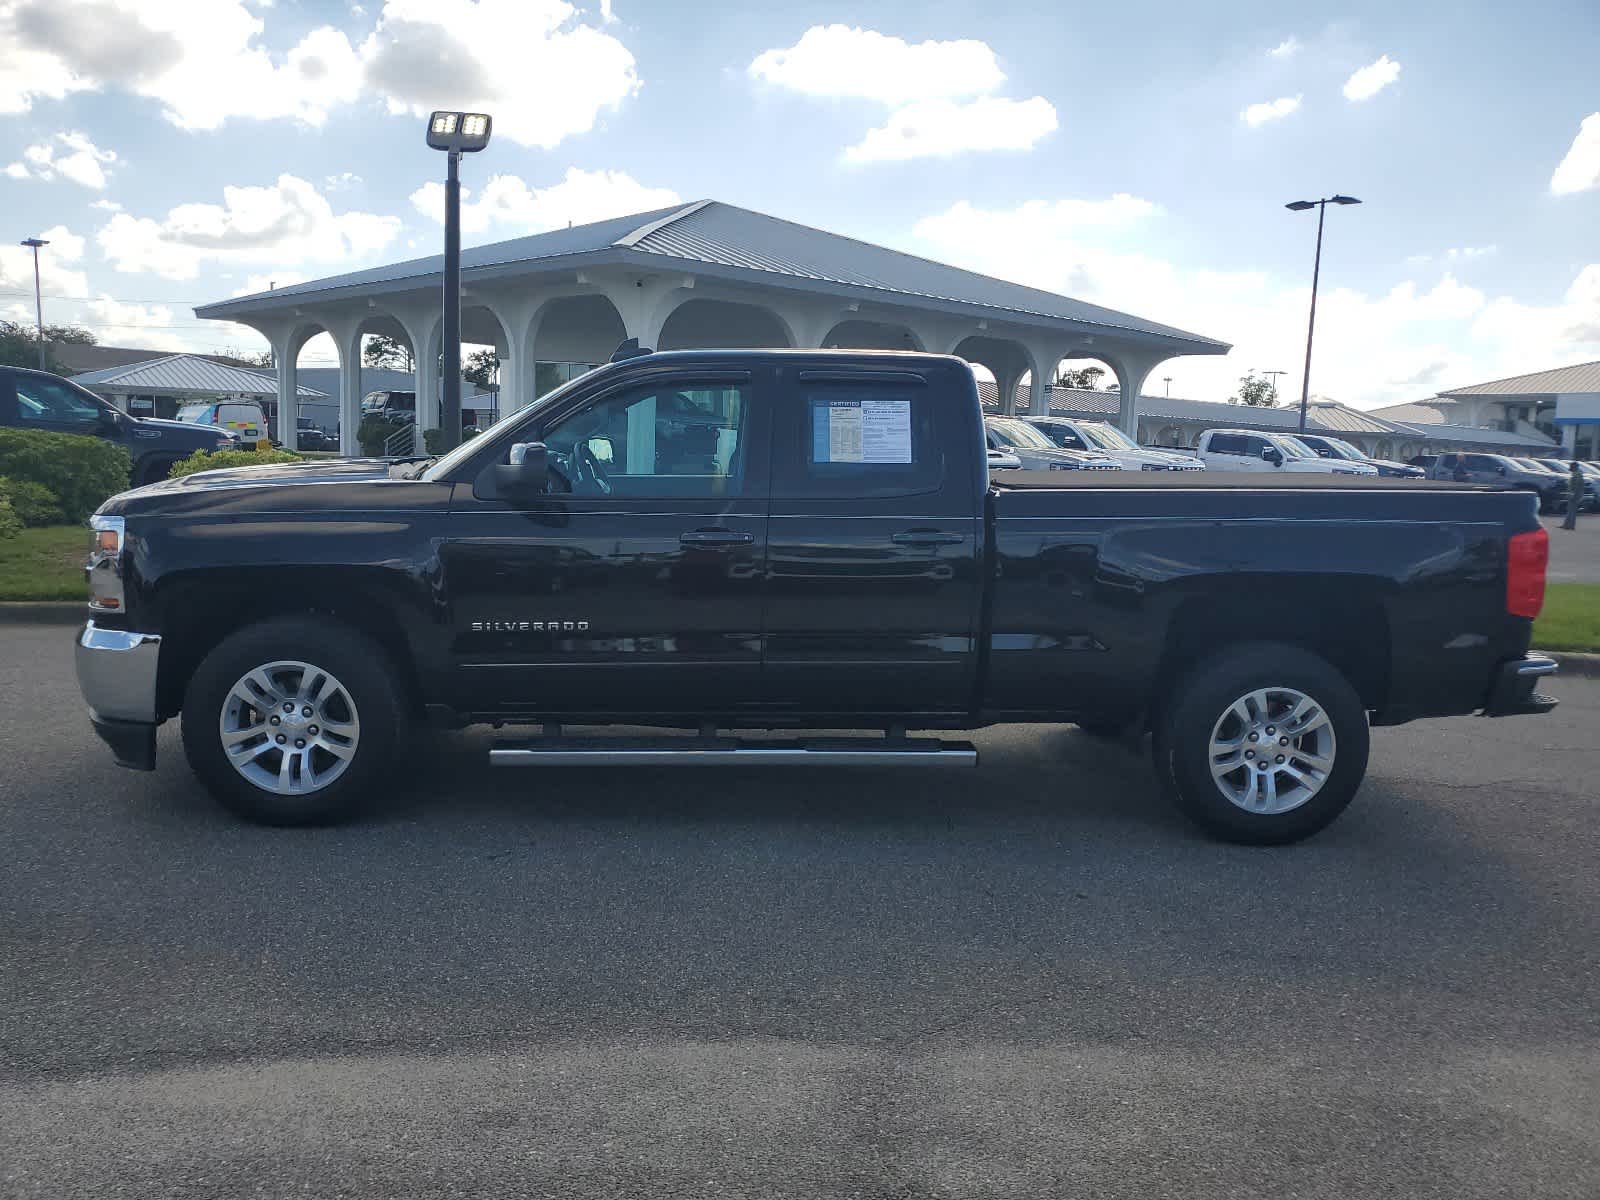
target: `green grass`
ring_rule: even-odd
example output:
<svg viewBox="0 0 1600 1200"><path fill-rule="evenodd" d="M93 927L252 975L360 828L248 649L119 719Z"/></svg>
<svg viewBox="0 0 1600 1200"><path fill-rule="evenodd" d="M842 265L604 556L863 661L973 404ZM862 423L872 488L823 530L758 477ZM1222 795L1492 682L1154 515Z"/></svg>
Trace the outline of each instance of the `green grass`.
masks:
<svg viewBox="0 0 1600 1200"><path fill-rule="evenodd" d="M1555 583L1548 585L1543 610L1534 627L1532 641L1535 649L1600 652L1600 583Z"/></svg>
<svg viewBox="0 0 1600 1200"><path fill-rule="evenodd" d="M17 538L0 539L0 601L83 601L86 597L83 569L89 546L89 531L83 525L63 525L24 529Z"/></svg>

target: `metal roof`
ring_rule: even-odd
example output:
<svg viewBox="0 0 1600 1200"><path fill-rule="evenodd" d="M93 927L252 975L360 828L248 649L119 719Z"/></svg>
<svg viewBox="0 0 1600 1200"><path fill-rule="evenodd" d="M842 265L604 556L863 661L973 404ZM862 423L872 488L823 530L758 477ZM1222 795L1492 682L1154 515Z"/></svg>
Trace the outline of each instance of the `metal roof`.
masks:
<svg viewBox="0 0 1600 1200"><path fill-rule="evenodd" d="M1436 403L1446 404L1453 407L1456 401L1424 402L1397 404L1371 410L1374 415L1386 420L1414 426L1446 423L1444 419L1445 414L1440 407L1435 407Z"/></svg>
<svg viewBox="0 0 1600 1200"><path fill-rule="evenodd" d="M690 264L738 279L877 296L924 307L956 306L1033 320L1133 332L1189 344L1191 353L1224 353L1229 344L1096 305L1012 283L713 200L702 201L529 236L462 251L463 282L517 264L536 263L547 269L614 262L638 265ZM222 318L300 299L339 299L336 293L348 289L390 290L423 286L442 274L443 256L429 257L289 286L195 308L196 316Z"/></svg>
<svg viewBox="0 0 1600 1200"><path fill-rule="evenodd" d="M1445 397L1479 395L1497 395L1522 396L1596 392L1600 394L1600 360L1516 376L1463 387L1440 390L1439 395Z"/></svg>
<svg viewBox="0 0 1600 1200"><path fill-rule="evenodd" d="M176 354L140 362L110 367L73 376L71 381L90 390L123 393L209 393L221 396L273 397L278 391L272 376L256 371L222 365L193 355ZM326 393L301 385L296 392L301 397L313 399L326 398Z"/></svg>

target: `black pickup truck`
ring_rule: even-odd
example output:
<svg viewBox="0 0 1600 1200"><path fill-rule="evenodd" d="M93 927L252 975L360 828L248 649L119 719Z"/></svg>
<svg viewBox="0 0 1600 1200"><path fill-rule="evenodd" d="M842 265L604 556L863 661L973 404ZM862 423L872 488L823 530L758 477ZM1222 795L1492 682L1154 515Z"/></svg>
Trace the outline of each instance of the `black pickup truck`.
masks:
<svg viewBox="0 0 1600 1200"><path fill-rule="evenodd" d="M1161 782L1186 813L1220 837L1261 843L1297 840L1323 827L1349 803L1366 770L1369 727L1440 715L1543 713L1556 703L1533 689L1557 664L1526 652L1543 591L1547 543L1531 495L1445 483L1204 473L989 472L975 377L962 360L937 355L829 351L644 352L586 374L440 459L416 462L344 461L207 472L118 495L93 518L90 618L77 643L78 672L95 727L124 765L153 769L156 725L180 715L187 759L222 803L250 819L276 823L323 821L344 815L408 754L413 723L528 725L532 735L491 749L496 765L797 763L973 766L970 744L907 734L1016 722L1069 722L1129 740L1149 729ZM656 736L568 736L565 725L677 728ZM855 739L738 735L737 730L863 730Z"/></svg>

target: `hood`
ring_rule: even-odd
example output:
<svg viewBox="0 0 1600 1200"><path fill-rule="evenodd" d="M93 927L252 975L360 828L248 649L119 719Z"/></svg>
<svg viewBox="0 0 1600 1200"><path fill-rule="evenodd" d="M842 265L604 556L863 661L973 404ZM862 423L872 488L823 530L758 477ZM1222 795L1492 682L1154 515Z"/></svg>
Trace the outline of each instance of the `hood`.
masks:
<svg viewBox="0 0 1600 1200"><path fill-rule="evenodd" d="M1188 463L1200 461L1196 455L1176 450L1172 451L1140 447L1136 449L1120 450L1114 452L1114 456L1128 461L1167 464L1178 462Z"/></svg>
<svg viewBox="0 0 1600 1200"><path fill-rule="evenodd" d="M1368 459L1369 463L1378 469L1380 473L1413 477L1423 477L1426 473L1423 468L1390 460Z"/></svg>
<svg viewBox="0 0 1600 1200"><path fill-rule="evenodd" d="M151 485L138 491L149 491L293 485L387 479L393 462L382 459L338 459L276 464L205 471Z"/></svg>
<svg viewBox="0 0 1600 1200"><path fill-rule="evenodd" d="M228 432L217 427L161 418L129 417L134 432L155 431L165 438L179 437L191 440L197 445L214 446L219 437Z"/></svg>

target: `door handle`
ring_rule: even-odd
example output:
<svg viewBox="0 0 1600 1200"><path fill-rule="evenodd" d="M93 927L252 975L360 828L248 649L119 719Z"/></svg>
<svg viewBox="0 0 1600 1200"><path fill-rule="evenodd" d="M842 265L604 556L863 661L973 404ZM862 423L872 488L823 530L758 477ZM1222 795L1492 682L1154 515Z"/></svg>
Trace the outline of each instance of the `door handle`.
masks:
<svg viewBox="0 0 1600 1200"><path fill-rule="evenodd" d="M753 534L745 532L737 532L725 529L701 529L688 531L680 535L680 543L686 546L709 547L735 546L752 544L755 539Z"/></svg>
<svg viewBox="0 0 1600 1200"><path fill-rule="evenodd" d="M893 534L891 538L892 542L899 545L926 547L945 545L958 545L966 539L964 534L934 530L911 530Z"/></svg>

